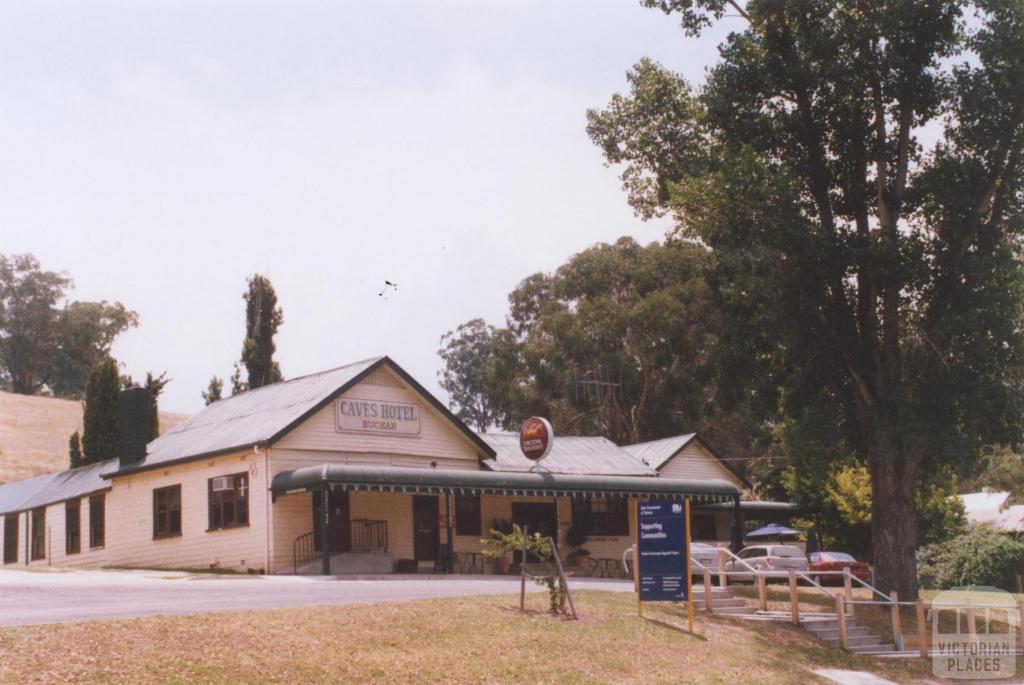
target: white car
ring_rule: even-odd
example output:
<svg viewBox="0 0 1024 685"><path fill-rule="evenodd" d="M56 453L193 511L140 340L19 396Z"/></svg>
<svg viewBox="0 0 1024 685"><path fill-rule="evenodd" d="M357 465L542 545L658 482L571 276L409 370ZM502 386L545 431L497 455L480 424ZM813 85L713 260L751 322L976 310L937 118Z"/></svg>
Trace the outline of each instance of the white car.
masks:
<svg viewBox="0 0 1024 685"><path fill-rule="evenodd" d="M726 564L726 570L739 574L734 576L730 575L730 579L743 580L753 580L753 574L739 575L751 568L767 572L772 577L786 577L790 568L805 572L808 568L808 563L803 551L799 547L788 545L769 544L750 546L745 548L737 555L742 562L731 558Z"/></svg>
<svg viewBox="0 0 1024 685"><path fill-rule="evenodd" d="M691 573L694 575L702 575L705 568L714 573L719 570L719 558L720 552L719 547L710 544L697 542L692 542L690 546L690 554L692 562L691 567Z"/></svg>
<svg viewBox="0 0 1024 685"><path fill-rule="evenodd" d="M690 571L692 575L702 575L705 568L714 573L719 570L719 562L720 548L711 544L696 542L692 542L690 546L691 567ZM633 546L629 546L624 551L622 557L623 568L626 576L631 578L632 574Z"/></svg>

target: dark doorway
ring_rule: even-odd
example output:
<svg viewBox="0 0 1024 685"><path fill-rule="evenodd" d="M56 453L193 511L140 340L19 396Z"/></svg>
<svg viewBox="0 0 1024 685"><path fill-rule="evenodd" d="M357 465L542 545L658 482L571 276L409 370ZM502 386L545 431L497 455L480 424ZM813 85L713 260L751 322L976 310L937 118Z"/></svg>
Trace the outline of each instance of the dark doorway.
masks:
<svg viewBox="0 0 1024 685"><path fill-rule="evenodd" d="M331 555L351 550L351 531L348 493L340 490L330 490L328 495L330 522L329 526L330 544ZM321 527L323 523L323 513L321 507L322 493L314 490L313 495L314 547L315 551L321 551Z"/></svg>
<svg viewBox="0 0 1024 685"><path fill-rule="evenodd" d="M693 514L691 524L691 536L693 540L699 540L714 541L718 539L717 534L715 514Z"/></svg>
<svg viewBox="0 0 1024 685"><path fill-rule="evenodd" d="M512 519L515 524L526 529L527 534L531 536L538 533L546 537L555 537L557 530L557 514L555 504L551 503L537 502L533 503L512 503ZM541 559L531 551L528 555L528 562L537 562ZM513 553L513 562L519 564L521 559L521 552L517 551Z"/></svg>
<svg viewBox="0 0 1024 685"><path fill-rule="evenodd" d="M557 515L554 503L512 503L512 521L521 527L527 527L530 535L539 532L545 536L555 536L557 527Z"/></svg>
<svg viewBox="0 0 1024 685"><path fill-rule="evenodd" d="M437 561L440 542L439 517L439 504L437 496L419 495L413 495L414 558L417 561Z"/></svg>

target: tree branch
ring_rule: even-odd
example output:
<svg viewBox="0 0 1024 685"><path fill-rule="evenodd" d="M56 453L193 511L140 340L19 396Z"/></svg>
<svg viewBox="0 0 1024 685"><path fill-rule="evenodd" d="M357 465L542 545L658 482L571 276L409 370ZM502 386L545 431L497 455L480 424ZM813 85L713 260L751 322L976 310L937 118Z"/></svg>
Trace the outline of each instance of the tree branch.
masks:
<svg viewBox="0 0 1024 685"><path fill-rule="evenodd" d="M727 0L728 4L734 8L740 16L746 20L750 23L753 23L751 15L743 8L739 4L733 0Z"/></svg>

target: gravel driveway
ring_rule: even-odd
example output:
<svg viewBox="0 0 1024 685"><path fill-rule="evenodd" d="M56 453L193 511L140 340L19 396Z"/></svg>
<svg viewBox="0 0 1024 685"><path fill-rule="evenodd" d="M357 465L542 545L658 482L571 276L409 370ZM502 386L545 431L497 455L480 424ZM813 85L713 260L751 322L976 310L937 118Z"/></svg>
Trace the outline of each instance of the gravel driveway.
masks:
<svg viewBox="0 0 1024 685"><path fill-rule="evenodd" d="M264 576L231 576L152 571L75 570L45 571L2 570L0 574L0 626L9 626L129 617L292 607L406 601L426 598L518 593L519 578L492 576L461 576L439 577L396 576L343 579L328 577ZM571 588L634 591L630 581L572 579ZM527 592L542 591L536 584L527 582Z"/></svg>

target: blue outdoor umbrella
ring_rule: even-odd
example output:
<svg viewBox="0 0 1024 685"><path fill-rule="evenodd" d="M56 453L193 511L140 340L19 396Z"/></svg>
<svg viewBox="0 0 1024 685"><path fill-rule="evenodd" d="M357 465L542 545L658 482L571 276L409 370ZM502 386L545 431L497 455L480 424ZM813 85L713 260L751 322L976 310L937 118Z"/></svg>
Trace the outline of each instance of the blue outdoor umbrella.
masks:
<svg viewBox="0 0 1024 685"><path fill-rule="evenodd" d="M800 531L777 524L773 523L746 534L745 538L766 537L792 537L800 535Z"/></svg>

